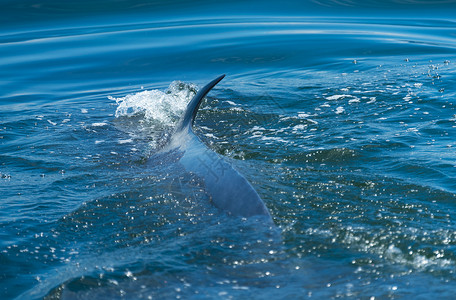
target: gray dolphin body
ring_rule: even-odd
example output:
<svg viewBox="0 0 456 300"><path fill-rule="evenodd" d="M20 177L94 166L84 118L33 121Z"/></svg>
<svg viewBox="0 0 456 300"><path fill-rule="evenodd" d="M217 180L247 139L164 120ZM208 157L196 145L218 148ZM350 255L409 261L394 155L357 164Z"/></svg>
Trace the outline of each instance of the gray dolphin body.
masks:
<svg viewBox="0 0 456 300"><path fill-rule="evenodd" d="M226 161L216 153L209 149L194 133L192 127L199 107L203 99L212 88L223 79L225 74L215 79L199 90L190 102L166 150L177 149L181 154L179 162L187 172L194 174L203 180L205 188L208 193L213 204L217 207L233 215L247 217L258 215L266 216L270 220L272 220L268 210L259 195L248 181Z"/></svg>

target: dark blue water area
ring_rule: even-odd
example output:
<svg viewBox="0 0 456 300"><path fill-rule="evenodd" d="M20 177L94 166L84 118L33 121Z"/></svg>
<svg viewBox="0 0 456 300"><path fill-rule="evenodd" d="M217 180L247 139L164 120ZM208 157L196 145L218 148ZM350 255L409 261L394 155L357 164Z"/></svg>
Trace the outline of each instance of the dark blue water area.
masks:
<svg viewBox="0 0 456 300"><path fill-rule="evenodd" d="M0 299L251 299L339 299L452 299L456 292L456 141L456 1L389 0L385 1L314 1L301 2L235 1L228 3L201 1L1 1L0 18ZM261 216L246 218L230 215L213 205L203 181L184 171L175 155L158 152L167 143L186 105L198 89L220 74L227 74L202 104L193 129L208 147L234 166L256 189L271 213L273 224Z"/></svg>

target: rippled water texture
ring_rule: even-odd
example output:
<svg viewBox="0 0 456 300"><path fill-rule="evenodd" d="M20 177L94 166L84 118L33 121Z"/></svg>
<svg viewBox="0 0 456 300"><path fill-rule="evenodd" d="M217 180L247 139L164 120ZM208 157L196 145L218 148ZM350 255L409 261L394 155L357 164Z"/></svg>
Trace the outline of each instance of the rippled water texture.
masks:
<svg viewBox="0 0 456 300"><path fill-rule="evenodd" d="M72 5L51 1L35 5L28 2L6 1L0 15L3 19L0 35L0 299L146 299L317 298L404 299L426 298L452 299L456 292L456 166L455 162L456 108L456 30L454 1L432 2L404 0L357 4L352 1L311 1L305 4L251 3L256 13L238 9L248 7L246 3L165 2L113 1L111 5L85 1ZM271 226L261 218L244 219L226 214L212 205L201 180L183 171L175 156L156 152L166 144L187 104L198 89L221 73L227 75L202 104L195 123L195 132L214 151L223 156L252 183L268 207L275 223Z"/></svg>

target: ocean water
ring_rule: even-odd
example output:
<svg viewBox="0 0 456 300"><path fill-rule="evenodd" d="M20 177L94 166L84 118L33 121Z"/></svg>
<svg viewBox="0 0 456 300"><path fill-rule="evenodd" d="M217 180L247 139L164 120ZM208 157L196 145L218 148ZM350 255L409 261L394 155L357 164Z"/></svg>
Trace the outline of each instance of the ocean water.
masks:
<svg viewBox="0 0 456 300"><path fill-rule="evenodd" d="M80 1L72 3L57 1L1 1L0 19L0 299L430 299L453 299L456 289L456 1L391 0L387 1L329 1L287 2L259 1L220 3L205 1L137 1ZM197 184L170 158L157 155L172 133L187 104L198 89L220 74L227 74L203 102L195 123L195 132L214 151L223 156L251 182L271 212L273 226L260 218L242 218L229 215L210 204L203 185Z"/></svg>

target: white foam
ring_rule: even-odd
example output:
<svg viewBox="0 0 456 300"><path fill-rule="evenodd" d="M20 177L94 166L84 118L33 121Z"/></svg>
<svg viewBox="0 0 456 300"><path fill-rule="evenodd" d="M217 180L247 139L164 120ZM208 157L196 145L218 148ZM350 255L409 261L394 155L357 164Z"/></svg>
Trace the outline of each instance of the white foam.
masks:
<svg viewBox="0 0 456 300"><path fill-rule="evenodd" d="M241 112L244 111L242 108L238 107L234 107L230 108L230 111L237 111Z"/></svg>
<svg viewBox="0 0 456 300"><path fill-rule="evenodd" d="M438 253L434 252L434 257L428 258L420 254L410 251L408 255L412 257L408 257L398 248L392 244L384 252L384 256L388 259L401 264L410 265L418 269L423 269L428 268L432 266L447 267L453 264L452 263L451 260L443 258L443 256Z"/></svg>
<svg viewBox="0 0 456 300"><path fill-rule="evenodd" d="M96 123L92 123L92 126L95 127L100 127L108 125L107 123L103 122L100 122Z"/></svg>
<svg viewBox="0 0 456 300"><path fill-rule="evenodd" d="M403 97L403 100L407 101L411 100L411 96L409 93L407 96Z"/></svg>
<svg viewBox="0 0 456 300"><path fill-rule="evenodd" d="M133 143L133 140L131 139L126 139L124 140L118 140L118 144L122 144Z"/></svg>
<svg viewBox="0 0 456 300"><path fill-rule="evenodd" d="M341 114L345 112L345 109L342 107L337 107L336 110L336 114Z"/></svg>
<svg viewBox="0 0 456 300"><path fill-rule="evenodd" d="M226 100L228 101L224 101L227 103L234 106L235 106L239 105L237 104L232 101Z"/></svg>
<svg viewBox="0 0 456 300"><path fill-rule="evenodd" d="M195 94L197 88L193 85L185 84L178 81L173 81L165 92L158 90L147 90L117 98L109 96L108 98L117 102L118 106L115 113L116 118L142 115L146 120L155 122L162 126L174 126L183 113L188 103Z"/></svg>
<svg viewBox="0 0 456 300"><path fill-rule="evenodd" d="M339 95L335 95L327 97L325 98L328 100L333 101L341 99L348 97L353 97L353 96L345 94L341 94Z"/></svg>
<svg viewBox="0 0 456 300"><path fill-rule="evenodd" d="M369 104L376 102L376 97L371 97L369 98L370 100L366 103Z"/></svg>
<svg viewBox="0 0 456 300"><path fill-rule="evenodd" d="M267 130L263 127L257 126L256 125L251 128L252 131L256 131L261 130L262 131Z"/></svg>
<svg viewBox="0 0 456 300"><path fill-rule="evenodd" d="M217 138L214 134L210 133L203 134L206 136L206 137L214 139L218 139Z"/></svg>
<svg viewBox="0 0 456 300"><path fill-rule="evenodd" d="M299 125L295 125L293 128L294 133L295 132L300 131L306 129L307 125L303 124L297 124Z"/></svg>
<svg viewBox="0 0 456 300"><path fill-rule="evenodd" d="M302 112L298 112L298 117L300 118L304 118L304 119L309 117L313 116L313 115Z"/></svg>

